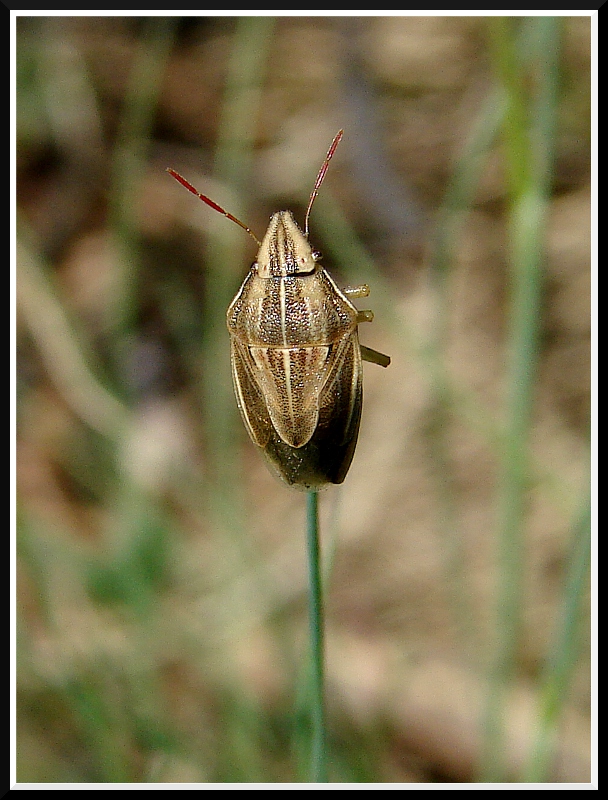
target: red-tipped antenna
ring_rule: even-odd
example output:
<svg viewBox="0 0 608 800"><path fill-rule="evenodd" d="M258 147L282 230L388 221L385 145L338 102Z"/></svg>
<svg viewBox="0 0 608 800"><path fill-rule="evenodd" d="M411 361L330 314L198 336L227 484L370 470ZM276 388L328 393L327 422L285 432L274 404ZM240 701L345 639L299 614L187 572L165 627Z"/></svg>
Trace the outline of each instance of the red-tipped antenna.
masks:
<svg viewBox="0 0 608 800"><path fill-rule="evenodd" d="M344 131L340 129L334 138L319 172L311 195L306 213L305 222L305 235L308 236L308 223L311 210L314 201L318 193L318 191L323 181L329 165L330 160L333 156L338 144L342 138Z"/></svg>
<svg viewBox="0 0 608 800"><path fill-rule="evenodd" d="M261 247L261 242L251 229L234 216L199 191L177 172L171 168L167 168L167 172L192 193L209 206L222 214L245 230L256 242Z"/></svg>

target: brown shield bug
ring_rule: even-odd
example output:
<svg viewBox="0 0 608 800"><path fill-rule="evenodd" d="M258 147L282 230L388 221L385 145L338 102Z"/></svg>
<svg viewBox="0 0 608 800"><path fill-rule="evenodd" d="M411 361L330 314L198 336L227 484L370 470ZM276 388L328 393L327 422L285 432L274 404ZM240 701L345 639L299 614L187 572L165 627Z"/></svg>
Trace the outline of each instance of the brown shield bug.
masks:
<svg viewBox="0 0 608 800"><path fill-rule="evenodd" d="M232 371L237 403L250 438L264 453L273 469L288 485L303 489L317 489L328 483L342 483L351 464L358 436L362 405L362 359L387 367L391 358L359 344L358 323L373 320L372 311L358 311L350 300L369 295L369 286L338 288L329 274L319 263L320 255L312 249L308 239L308 220L313 203L343 132L339 131L335 137L318 174L307 208L303 233L289 211L279 211L272 216L264 238L260 241L246 225L197 190L173 169L167 172L201 200L245 229L259 245L257 257L227 312L227 324L230 335Z"/></svg>

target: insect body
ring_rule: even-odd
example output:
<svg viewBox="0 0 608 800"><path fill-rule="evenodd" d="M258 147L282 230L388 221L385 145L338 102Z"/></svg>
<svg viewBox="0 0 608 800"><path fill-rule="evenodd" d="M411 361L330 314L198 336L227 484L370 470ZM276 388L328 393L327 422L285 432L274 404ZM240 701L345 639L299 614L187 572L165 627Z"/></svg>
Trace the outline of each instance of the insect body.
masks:
<svg viewBox="0 0 608 800"><path fill-rule="evenodd" d="M326 483L342 483L351 464L358 436L362 404L362 358L388 367L389 357L359 345L358 323L374 318L370 311L358 312L348 297L366 297L370 290L365 286L340 290L320 263L308 240L307 232L310 209L342 132L335 138L319 173L307 210L305 232L301 231L289 210L274 213L262 242L244 225L197 191L174 171L169 172L203 200L246 229L259 243L258 255L239 291L227 310L227 323L231 341L232 374L238 406L251 439L264 453L274 471L290 485L304 489L316 489Z"/></svg>

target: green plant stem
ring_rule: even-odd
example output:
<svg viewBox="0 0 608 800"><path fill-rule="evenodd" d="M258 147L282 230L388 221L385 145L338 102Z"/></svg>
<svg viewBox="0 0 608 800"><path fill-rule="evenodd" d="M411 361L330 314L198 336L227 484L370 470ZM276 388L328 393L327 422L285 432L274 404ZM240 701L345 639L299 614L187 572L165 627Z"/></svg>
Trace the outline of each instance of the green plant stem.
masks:
<svg viewBox="0 0 608 800"><path fill-rule="evenodd" d="M322 590L320 564L318 494L315 490L307 493L307 538L309 573L309 614L311 657L311 681L310 702L311 724L311 759L310 782L328 782L327 767L324 684L324 643Z"/></svg>

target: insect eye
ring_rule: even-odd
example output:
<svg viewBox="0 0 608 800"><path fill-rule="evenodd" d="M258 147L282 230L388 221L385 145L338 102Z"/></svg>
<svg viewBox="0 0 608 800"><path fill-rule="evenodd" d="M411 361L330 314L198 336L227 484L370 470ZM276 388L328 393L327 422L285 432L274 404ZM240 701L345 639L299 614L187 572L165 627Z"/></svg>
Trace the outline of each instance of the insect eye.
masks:
<svg viewBox="0 0 608 800"><path fill-rule="evenodd" d="M313 260L316 261L320 260L322 256L322 254L318 251L313 251L312 256Z"/></svg>

